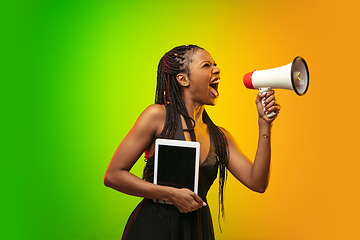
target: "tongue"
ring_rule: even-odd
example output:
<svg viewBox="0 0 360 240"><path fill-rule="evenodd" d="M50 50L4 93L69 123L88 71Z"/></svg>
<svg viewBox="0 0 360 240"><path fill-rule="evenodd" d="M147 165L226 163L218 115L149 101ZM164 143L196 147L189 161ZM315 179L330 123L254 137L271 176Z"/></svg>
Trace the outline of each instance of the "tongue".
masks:
<svg viewBox="0 0 360 240"><path fill-rule="evenodd" d="M216 97L220 96L219 95L219 94L214 88L210 87L210 90L212 94Z"/></svg>

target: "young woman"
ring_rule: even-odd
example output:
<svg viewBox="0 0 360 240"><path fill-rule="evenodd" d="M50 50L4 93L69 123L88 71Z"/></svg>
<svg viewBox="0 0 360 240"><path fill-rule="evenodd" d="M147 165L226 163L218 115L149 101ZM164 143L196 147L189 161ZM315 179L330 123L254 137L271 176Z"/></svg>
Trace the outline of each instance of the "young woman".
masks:
<svg viewBox="0 0 360 240"><path fill-rule="evenodd" d="M187 240L209 240L214 239L213 225L206 197L207 192L219 173L219 202L223 211L223 191L227 169L241 182L251 190L262 193L266 190L268 183L271 151L270 144L270 136L271 124L277 116L280 108L275 100L274 91L257 95L256 102L258 113L259 138L257 151L253 164L247 157L243 155L230 133L214 124L206 112L204 105L214 105L219 95L218 88L220 80L220 70L211 56L206 50L194 45L177 46L165 54L159 62L157 77L157 86L155 104L146 108L139 117L131 130L121 143L114 155L107 170L104 181L106 186L127 194L144 198L131 215L126 226L122 239ZM190 190L157 185L153 184L154 145L157 138L174 139L200 142L200 155L199 186L198 195ZM147 162L142 180L129 172L134 163L139 159L144 151ZM173 204L155 203L152 199L161 199ZM277 112L274 118L267 118L266 112Z"/></svg>

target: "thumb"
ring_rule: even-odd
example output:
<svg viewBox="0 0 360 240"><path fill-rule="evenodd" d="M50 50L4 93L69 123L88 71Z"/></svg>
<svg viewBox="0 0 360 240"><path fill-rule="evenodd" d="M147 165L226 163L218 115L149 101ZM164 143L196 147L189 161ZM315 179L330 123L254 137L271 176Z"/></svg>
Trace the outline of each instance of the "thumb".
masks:
<svg viewBox="0 0 360 240"><path fill-rule="evenodd" d="M198 195L194 193L193 197L196 202L201 206L199 207L207 206L207 205Z"/></svg>

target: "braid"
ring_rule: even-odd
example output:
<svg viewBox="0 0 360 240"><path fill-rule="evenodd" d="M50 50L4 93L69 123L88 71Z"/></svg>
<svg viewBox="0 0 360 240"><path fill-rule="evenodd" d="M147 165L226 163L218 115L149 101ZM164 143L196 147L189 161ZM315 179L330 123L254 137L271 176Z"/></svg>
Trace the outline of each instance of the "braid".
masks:
<svg viewBox="0 0 360 240"><path fill-rule="evenodd" d="M185 131L189 132L192 141L196 141L195 131L194 133L195 121L189 115L182 99L182 89L176 78L178 73L189 73L189 66L192 60L192 56L196 50L201 48L195 45L186 45L177 47L166 53L160 60L157 72L157 89L155 99L155 104L165 104L167 114L166 117L165 126L159 138L165 138L170 139L174 136L177 124L177 116L179 113L184 117L187 128Z"/></svg>
<svg viewBox="0 0 360 240"><path fill-rule="evenodd" d="M209 131L213 137L215 144L216 152L218 160L219 166L219 193L218 197L220 206L219 209L218 220L220 224L220 211L222 214L223 217L224 215L224 202L223 204L224 195L223 195L225 183L227 178L227 173L226 168L228 152L228 146L226 138L224 134L212 121L206 111L207 110L204 110L203 115L203 120L207 125L209 129ZM221 231L221 227L220 225L220 229Z"/></svg>
<svg viewBox="0 0 360 240"><path fill-rule="evenodd" d="M166 111L166 115L165 124L163 129L158 138L171 139L174 137L178 123L178 115L181 114L184 118L187 128L183 131L188 131L192 141L196 141L195 131L194 133L195 123L194 119L190 117L182 98L182 88L176 78L177 74L182 73L189 74L189 65L191 64L193 55L198 49L202 49L201 47L194 45L185 45L183 46L175 47L164 55L160 60L157 72L157 85L155 97L155 104L165 105ZM204 109L203 116L203 121L207 124L209 131L213 137L214 142L219 165L219 213L222 212L222 216L224 215L223 192L227 176L226 171L226 163L228 147L226 139L224 134L212 121ZM145 166L143 179L148 179L150 173L149 169L153 168L153 161L148 160L146 166Z"/></svg>

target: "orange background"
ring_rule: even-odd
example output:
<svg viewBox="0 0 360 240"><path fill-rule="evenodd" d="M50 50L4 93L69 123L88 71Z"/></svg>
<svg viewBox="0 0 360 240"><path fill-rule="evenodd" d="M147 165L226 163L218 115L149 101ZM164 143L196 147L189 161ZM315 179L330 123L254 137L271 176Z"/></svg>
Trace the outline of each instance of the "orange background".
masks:
<svg viewBox="0 0 360 240"><path fill-rule="evenodd" d="M265 195L252 194L233 178L229 178L225 197L226 215L222 234L217 233L218 239L358 239L359 195L356 190L359 183L359 159L357 151L359 143L359 138L357 99L357 90L360 85L356 75L359 52L359 35L356 30L360 22L358 13L359 5L352 1L341 2L337 1L261 1L256 5L238 13L233 19L229 19L229 26L226 30L219 28L219 36L223 36L227 54L220 48L209 49L222 68L221 99L215 109L210 110L215 122L226 127L235 135L242 150L250 157L254 156L256 148L256 114L252 104L255 93L243 87L241 81L234 81L243 73L255 69L265 69L287 64L297 55L303 56L308 64L310 72L310 87L306 95L298 98L295 93L284 90L276 90L276 95L282 106L281 114L274 124L272 136L273 155L270 185ZM212 192L214 200L217 194Z"/></svg>

